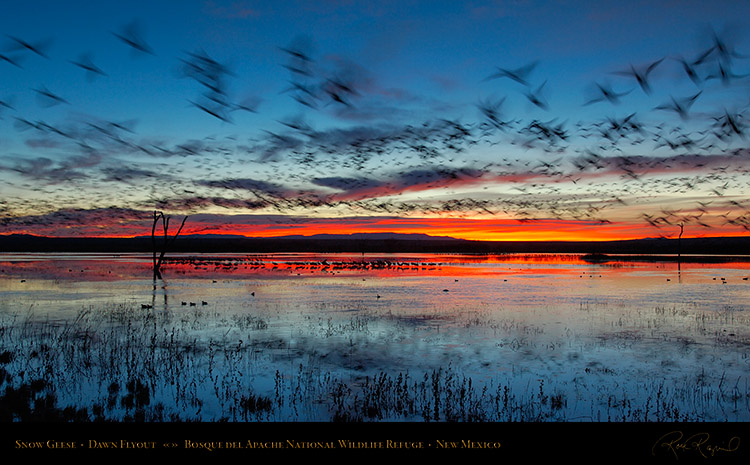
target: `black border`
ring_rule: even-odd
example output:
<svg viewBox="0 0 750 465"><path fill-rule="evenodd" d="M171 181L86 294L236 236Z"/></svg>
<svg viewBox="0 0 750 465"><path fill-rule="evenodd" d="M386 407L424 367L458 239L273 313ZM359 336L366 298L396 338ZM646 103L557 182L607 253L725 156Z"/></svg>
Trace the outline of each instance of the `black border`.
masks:
<svg viewBox="0 0 750 465"><path fill-rule="evenodd" d="M582 459L622 459L653 460L662 463L677 463L694 460L731 462L750 459L750 424L746 423L389 423L280 423L6 423L0 444L1 456L28 459L51 457L60 459L84 456L100 458L131 456L212 458L231 457L250 460L260 456L291 458L310 456L327 456L348 457L380 455L394 458L408 456L425 457L433 455L453 459L475 454L498 459L548 457ZM339 446L340 439L359 443L359 448L343 448ZM112 442L116 448L102 446Z"/></svg>

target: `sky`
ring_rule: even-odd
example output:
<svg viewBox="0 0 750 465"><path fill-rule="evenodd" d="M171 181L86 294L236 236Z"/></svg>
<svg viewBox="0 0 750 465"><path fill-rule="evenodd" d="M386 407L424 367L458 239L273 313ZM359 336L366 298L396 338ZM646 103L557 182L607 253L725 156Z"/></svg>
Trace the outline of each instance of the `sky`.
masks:
<svg viewBox="0 0 750 465"><path fill-rule="evenodd" d="M150 234L154 211L163 211L176 225L187 215L183 234L236 234L259 237L364 232L418 233L481 240L610 240L660 237L740 236L750 234L748 111L750 103L750 2L737 1L569 1L565 0L429 1L66 1L4 1L0 20L0 234L127 237Z"/></svg>

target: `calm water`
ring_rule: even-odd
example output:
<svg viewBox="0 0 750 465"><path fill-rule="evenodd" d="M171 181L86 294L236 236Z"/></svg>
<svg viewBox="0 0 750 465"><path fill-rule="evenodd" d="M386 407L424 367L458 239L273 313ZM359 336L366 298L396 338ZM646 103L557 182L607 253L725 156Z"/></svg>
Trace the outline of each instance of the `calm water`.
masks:
<svg viewBox="0 0 750 465"><path fill-rule="evenodd" d="M292 372L296 366L314 364L321 372L332 373L353 385L376 373L421 373L447 366L487 386L510 385L522 396L543 383L547 390L566 399L565 419L606 420L612 398L644 401L665 389L706 420L750 420L748 373L750 366L750 264L738 262L716 264L620 261L592 265L576 255L412 255L302 254L173 256L159 281L152 280L149 255L0 254L0 315L65 322L86 309L131 308L141 312L165 312L194 322L190 337L232 344L253 344L276 348L276 355L262 352L245 370L256 392L270 391L274 382L269 373ZM249 328L248 321L263 322L262 326ZM710 385L717 394L700 391ZM728 399L704 399L726 394Z"/></svg>
<svg viewBox="0 0 750 465"><path fill-rule="evenodd" d="M164 268L163 279L154 284L150 271L151 256L135 254L111 255L21 254L0 254L0 290L3 294L3 311L33 306L35 310L55 314L105 302L132 302L156 305L160 308L180 306L183 301L208 301L211 308L228 309L251 306L256 303L284 305L290 302L341 306L367 304L379 309L390 307L417 312L440 307L474 305L532 309L559 305L605 303L641 308L689 305L711 312L730 307L740 312L748 309L748 280L750 263L730 263L710 264L682 263L678 269L677 263L615 262L592 264L581 260L580 256L543 254L482 256L462 255L415 255L300 254L177 256Z"/></svg>

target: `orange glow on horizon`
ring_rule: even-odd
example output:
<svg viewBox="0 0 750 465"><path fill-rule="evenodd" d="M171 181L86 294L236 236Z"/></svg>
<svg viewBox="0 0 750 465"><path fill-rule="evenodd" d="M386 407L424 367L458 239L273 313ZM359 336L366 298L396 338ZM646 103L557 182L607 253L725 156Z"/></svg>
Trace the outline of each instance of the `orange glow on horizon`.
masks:
<svg viewBox="0 0 750 465"><path fill-rule="evenodd" d="M291 217L286 222L258 222L254 224L238 221L234 224L228 221L189 218L180 236L195 234L236 235L258 238L269 238L294 235L309 236L325 234L388 233L411 234L423 234L479 241L616 241L660 237L677 238L679 228L657 228L647 225L621 222L602 224L591 222L544 219L523 222L509 219L419 218L381 218L373 217L351 218L326 218L297 220ZM78 225L74 228L69 227L61 228L50 227L30 229L15 229L3 234L27 234L51 237L79 237L130 238L140 236L150 236L150 227L145 227L143 223L126 225L119 224L111 227L100 225ZM692 231L686 226L683 238L716 237L734 237L747 236L747 232L741 228L695 228L699 233ZM119 229L122 234L112 234L108 232ZM170 228L169 235L174 234L178 228Z"/></svg>
<svg viewBox="0 0 750 465"><path fill-rule="evenodd" d="M186 225L187 234L236 234L250 237L269 238L293 235L310 236L325 234L390 233L417 234L477 241L612 241L650 238L662 236L676 238L679 233L679 229L657 228L644 224L620 223L601 224L594 222L589 222L558 220L532 220L523 222L509 219L419 218L387 219L371 218L349 219L338 221L334 219L309 220L303 223L248 225L227 225L220 228L189 229ZM701 233L692 233L687 227L682 238L745 236L748 232L722 228L715 228L709 231L704 228L699 229Z"/></svg>

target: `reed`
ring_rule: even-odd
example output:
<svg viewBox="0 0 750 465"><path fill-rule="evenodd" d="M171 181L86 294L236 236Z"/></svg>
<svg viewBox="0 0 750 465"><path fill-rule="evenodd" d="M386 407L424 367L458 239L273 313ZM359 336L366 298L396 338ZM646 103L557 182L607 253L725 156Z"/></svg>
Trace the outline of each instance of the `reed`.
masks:
<svg viewBox="0 0 750 465"><path fill-rule="evenodd" d="M463 321L435 328L430 322L441 319L440 313L396 319L392 313L354 312L340 319L308 315L302 326L284 336L263 313L221 314L203 307L179 312L144 310L135 305L124 304L84 309L67 321L37 314L0 314L0 418L4 421L141 422L178 421L519 422L609 421L616 422L716 421L717 417L745 422L750 416L750 392L746 377L736 377L705 370L680 380L648 379L628 389L618 387L619 370L600 362L588 364L569 379L533 373L512 358L542 353L553 361L561 348L570 349L566 361L572 366L583 363L570 330L561 332L560 339L540 345L536 338L546 330L526 322L467 312ZM474 368L447 358L443 364L426 364L423 369L399 369L396 363L387 366L376 359L380 345L418 340L422 344L450 343L450 329L483 331L496 342L488 346L507 355L507 370L497 371L489 361ZM658 307L654 311L613 319L612 332L592 346L590 350L627 350L654 340L648 331L673 319L690 321L696 336L680 339L665 333L669 343L690 355L722 325L734 325L743 317L726 310L709 316ZM713 340L717 348L730 344L747 351L747 342L719 330ZM669 359L661 363L669 370ZM325 340L327 349L317 343Z"/></svg>

